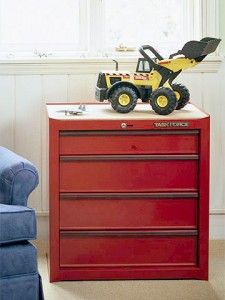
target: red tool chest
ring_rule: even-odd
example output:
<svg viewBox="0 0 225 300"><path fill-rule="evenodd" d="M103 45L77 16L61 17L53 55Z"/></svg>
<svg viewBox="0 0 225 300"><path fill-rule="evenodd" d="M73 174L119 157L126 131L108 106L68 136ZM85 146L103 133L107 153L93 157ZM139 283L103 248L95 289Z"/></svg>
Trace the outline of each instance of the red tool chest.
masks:
<svg viewBox="0 0 225 300"><path fill-rule="evenodd" d="M150 110L147 104L140 105L138 109L126 115L113 112L108 104L88 104L85 113L79 116L65 115L63 109L72 109L75 105L61 104L48 104L50 150L49 154L50 172L50 281L69 280L126 279L185 278L208 279L208 239L209 179L209 116L190 103L183 109L165 117L157 115Z"/></svg>

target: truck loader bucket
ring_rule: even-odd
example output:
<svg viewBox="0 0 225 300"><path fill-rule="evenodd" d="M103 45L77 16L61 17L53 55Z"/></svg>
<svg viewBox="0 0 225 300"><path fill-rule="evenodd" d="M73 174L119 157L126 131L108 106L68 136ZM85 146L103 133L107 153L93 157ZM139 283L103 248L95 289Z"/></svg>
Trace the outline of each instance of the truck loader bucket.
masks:
<svg viewBox="0 0 225 300"><path fill-rule="evenodd" d="M219 44L221 40L221 39L207 37L205 38L204 38L199 41L191 41L187 42L179 52L179 54L183 54L186 58L193 59L200 61L204 59L207 55L215 51Z"/></svg>

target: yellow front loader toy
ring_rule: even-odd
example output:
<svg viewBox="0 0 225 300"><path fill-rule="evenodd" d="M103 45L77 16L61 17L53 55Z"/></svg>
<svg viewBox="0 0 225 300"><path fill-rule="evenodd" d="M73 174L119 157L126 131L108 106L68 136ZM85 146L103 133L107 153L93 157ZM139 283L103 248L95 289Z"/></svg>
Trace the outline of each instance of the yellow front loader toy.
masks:
<svg viewBox="0 0 225 300"><path fill-rule="evenodd" d="M178 110L182 108L188 103L190 96L188 89L184 85L172 82L183 70L194 67L199 63L209 54L215 51L221 40L216 38L205 37L199 41L190 41L186 43L182 49L175 53L170 55L169 59L164 59L152 46L146 45L140 47L139 51L143 57L138 59L137 67L134 73L123 71L118 71L118 62L116 66L116 71L107 71L99 73L96 89L96 99L99 101L109 100L113 109L118 112L123 113L128 113L134 109L139 98L144 102L149 102L155 112L161 115L168 115L176 109ZM146 50L152 52L155 57L153 59L147 54Z"/></svg>

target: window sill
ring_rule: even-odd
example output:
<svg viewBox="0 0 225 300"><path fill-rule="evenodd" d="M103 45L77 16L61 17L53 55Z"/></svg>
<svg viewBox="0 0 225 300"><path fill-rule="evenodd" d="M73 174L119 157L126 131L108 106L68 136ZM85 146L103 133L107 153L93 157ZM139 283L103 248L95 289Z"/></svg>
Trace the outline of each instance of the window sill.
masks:
<svg viewBox="0 0 225 300"><path fill-rule="evenodd" d="M31 74L33 75L38 74L42 75L43 74L97 74L101 70L114 70L115 64L112 60L113 58L106 57L102 58L98 57L90 57L86 58L45 58L23 59L16 59L0 60L0 75L12 75ZM210 57L206 60L205 60L196 67L191 69L184 71L190 73L214 73L218 71L222 62L224 59L218 56L219 57ZM130 57L122 58L120 57L115 59L117 59L119 63L119 70L135 70L137 62L137 58Z"/></svg>

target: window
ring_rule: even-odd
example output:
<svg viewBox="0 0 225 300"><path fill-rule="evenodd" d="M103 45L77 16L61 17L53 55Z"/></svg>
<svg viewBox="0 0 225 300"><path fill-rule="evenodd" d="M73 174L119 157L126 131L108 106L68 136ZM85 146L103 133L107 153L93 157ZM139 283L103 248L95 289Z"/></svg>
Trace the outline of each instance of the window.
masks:
<svg viewBox="0 0 225 300"><path fill-rule="evenodd" d="M138 72L149 73L151 69L149 63L149 62L142 58L139 58L138 60L136 72Z"/></svg>
<svg viewBox="0 0 225 300"><path fill-rule="evenodd" d="M94 0L100 8L98 12L100 20L95 28L101 38L97 41L101 48L95 48L100 52L107 53L111 55L115 54L115 49L137 49L142 45L149 44L159 50L163 57L167 57L172 53L176 52L181 49L186 42L193 39L198 40L206 36L218 36L218 0L126 0ZM125 55L132 55L133 52L129 52Z"/></svg>
<svg viewBox="0 0 225 300"><path fill-rule="evenodd" d="M130 50L135 49L144 44L150 44L166 56L182 48L183 44L190 39L198 39L208 35L215 36L217 32L216 15L217 0L93 0L0 0L0 56L10 57L22 55L57 56L108 56L115 55L115 50ZM135 55L135 52L116 52L116 55Z"/></svg>
<svg viewBox="0 0 225 300"><path fill-rule="evenodd" d="M60 51L87 51L87 39L84 38L87 34L88 25L86 21L87 19L87 2L84 0L21 0L0 0L0 50L7 52L35 52L40 53Z"/></svg>
<svg viewBox="0 0 225 300"><path fill-rule="evenodd" d="M186 27L188 15L185 12L187 1L185 0L165 0L161 1L155 0L114 0L112 6L112 1L106 0L105 3L105 25L106 44L109 49L119 45L123 45L136 48L141 45L151 44L160 49L171 49L173 52L177 50L177 45L182 46L189 38L189 31Z"/></svg>

